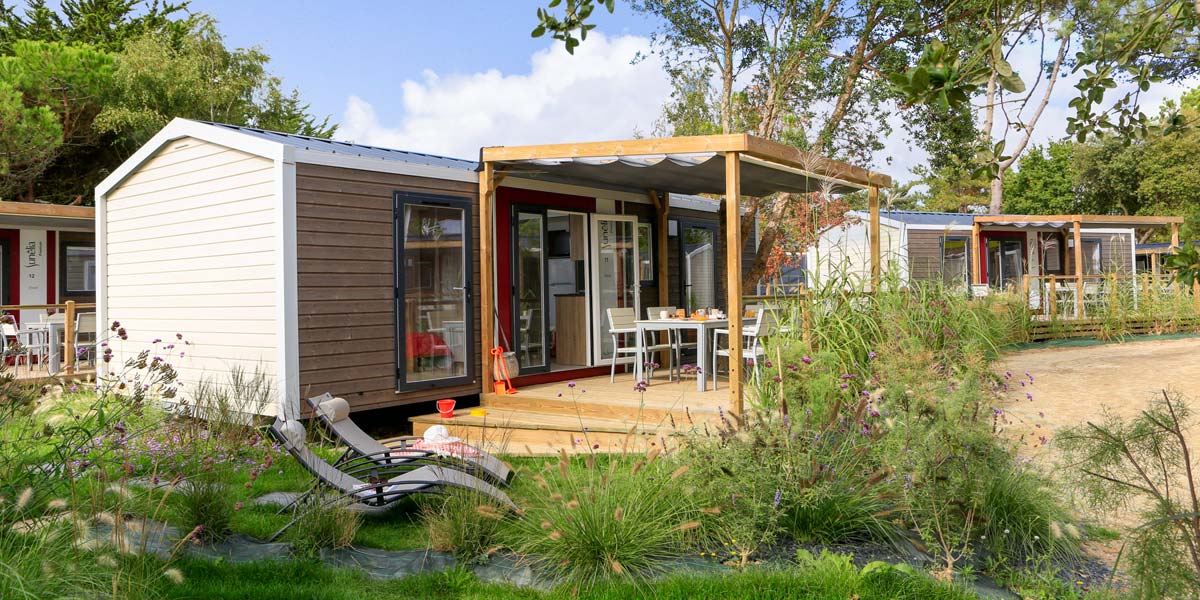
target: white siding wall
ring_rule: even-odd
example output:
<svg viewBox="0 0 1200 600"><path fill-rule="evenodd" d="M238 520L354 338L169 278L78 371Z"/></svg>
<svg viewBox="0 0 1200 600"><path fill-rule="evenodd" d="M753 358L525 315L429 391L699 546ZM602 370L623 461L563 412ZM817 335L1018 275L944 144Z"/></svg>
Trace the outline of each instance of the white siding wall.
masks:
<svg viewBox="0 0 1200 600"><path fill-rule="evenodd" d="M182 398L204 377L223 382L230 367L241 364L249 373L257 369L274 379L277 369L281 311L277 305L279 236L276 171L271 160L192 138L183 138L169 143L108 194L104 206L106 311L108 321L119 321L129 334L128 341L110 340L116 354L111 366L118 369L126 358L150 347L156 337L173 343L180 333L189 344L177 343L169 357L180 374ZM274 413L275 407L264 407L264 412Z"/></svg>
<svg viewBox="0 0 1200 600"><path fill-rule="evenodd" d="M854 288L869 284L871 264L869 237L869 223L864 219L835 227L821 235L815 248L808 253L808 269L818 279L809 287L815 287L831 280L844 280ZM897 268L902 280L907 281L907 262L903 258L903 230L886 224L881 224L881 240L880 249L882 268L884 275L892 268Z"/></svg>

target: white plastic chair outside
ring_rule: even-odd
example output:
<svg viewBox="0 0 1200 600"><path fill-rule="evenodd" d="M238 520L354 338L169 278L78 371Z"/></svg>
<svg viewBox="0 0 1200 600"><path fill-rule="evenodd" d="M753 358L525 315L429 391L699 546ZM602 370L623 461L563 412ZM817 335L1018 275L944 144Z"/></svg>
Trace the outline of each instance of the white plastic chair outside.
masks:
<svg viewBox="0 0 1200 600"><path fill-rule="evenodd" d="M25 357L27 368L32 369L33 365L33 357L35 353L42 361L46 355L46 346L45 337L46 331L34 329L19 329L15 322L2 322L0 326L0 334L3 338L4 348L6 352L10 346L10 338L15 343L22 353L13 355L15 366L19 365L21 356Z"/></svg>
<svg viewBox="0 0 1200 600"><path fill-rule="evenodd" d="M623 355L631 355L636 357L639 351L640 340L633 346L623 346L618 342L627 335L632 334L636 337L636 313L634 308L608 308L606 312L613 349L613 354L610 371L610 382L615 382L615 369L618 356Z"/></svg>
<svg viewBox="0 0 1200 600"><path fill-rule="evenodd" d="M74 336L74 347L77 361L80 355L86 354L89 362L94 364L95 360L95 350L97 339L97 332L96 313L80 313L76 315L76 320Z"/></svg>
<svg viewBox="0 0 1200 600"><path fill-rule="evenodd" d="M759 374L760 363L767 357L763 341L775 333L778 327L778 316L774 308L761 308L756 314L754 325L743 329L742 335L743 339L742 360L752 360L754 365L754 375L757 380ZM718 329L713 332L712 370L714 390L718 388L718 374L717 369L718 359L723 356L733 360L727 343L725 350L720 349L719 338L722 334L728 338L729 329Z"/></svg>
<svg viewBox="0 0 1200 600"><path fill-rule="evenodd" d="M669 357L669 379L673 381L676 368L681 364L680 336L680 331L673 329L665 330L667 337L667 344L670 348ZM646 310L648 320L658 320L664 311L669 315L673 316L677 309L672 306L666 306L662 307L648 307ZM656 331L649 332L651 346L659 346Z"/></svg>

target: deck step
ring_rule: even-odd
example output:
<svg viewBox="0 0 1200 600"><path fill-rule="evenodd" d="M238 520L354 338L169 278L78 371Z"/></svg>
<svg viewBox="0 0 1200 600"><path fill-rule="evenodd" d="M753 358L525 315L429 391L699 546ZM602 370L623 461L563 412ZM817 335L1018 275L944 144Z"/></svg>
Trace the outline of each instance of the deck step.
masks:
<svg viewBox="0 0 1200 600"><path fill-rule="evenodd" d="M686 403L682 396L674 399L648 399L643 402L633 403L626 399L610 398L603 394L584 395L573 398L564 393L561 397L548 395L544 393L520 393L510 395L494 394L483 394L480 404L488 409L528 411L579 418L617 419L626 422L673 423L677 426L693 423L716 420L719 416L716 407Z"/></svg>
<svg viewBox="0 0 1200 600"><path fill-rule="evenodd" d="M430 426L441 425L447 427L451 434L469 443L482 446L492 452L522 455L554 454L560 449L576 452L592 450L602 452L643 451L651 447L665 445L674 446L676 438L693 428L681 426L672 427L669 423L575 416L524 410L511 410L488 408L486 417L469 416L469 409L456 411L453 419L444 419L436 414L411 417L415 436L423 435Z"/></svg>

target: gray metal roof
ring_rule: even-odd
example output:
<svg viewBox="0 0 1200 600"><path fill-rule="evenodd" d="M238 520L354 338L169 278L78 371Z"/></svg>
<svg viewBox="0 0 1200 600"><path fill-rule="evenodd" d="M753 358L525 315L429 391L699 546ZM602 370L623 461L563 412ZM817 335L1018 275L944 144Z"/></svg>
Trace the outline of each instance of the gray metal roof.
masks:
<svg viewBox="0 0 1200 600"><path fill-rule="evenodd" d="M970 213L929 212L921 211L890 210L881 210L880 217L907 224L945 226L973 226L975 214ZM865 211L857 211L861 217L866 218L870 215Z"/></svg>
<svg viewBox="0 0 1200 600"><path fill-rule="evenodd" d="M1166 249L1172 246L1170 242L1152 242L1150 243L1140 243L1136 244L1136 249ZM1200 246L1200 240L1194 240L1190 242L1182 241L1180 245L1189 244Z"/></svg>
<svg viewBox="0 0 1200 600"><path fill-rule="evenodd" d="M477 169L478 163L474 161L353 143L319 138L214 122L200 121L206 124L227 129L298 148L328 153L396 161L401 162L473 171Z"/></svg>

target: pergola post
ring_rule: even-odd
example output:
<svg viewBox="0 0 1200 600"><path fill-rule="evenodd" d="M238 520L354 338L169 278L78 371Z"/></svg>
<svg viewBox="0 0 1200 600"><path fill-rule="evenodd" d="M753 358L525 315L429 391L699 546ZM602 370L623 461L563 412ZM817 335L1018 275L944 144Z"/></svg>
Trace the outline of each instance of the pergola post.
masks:
<svg viewBox="0 0 1200 600"><path fill-rule="evenodd" d="M655 249L656 257L656 274L658 294L658 306L663 307L667 306L669 301L668 245L669 193L664 194L661 199L656 191L651 188L647 193L657 213L656 232L657 244ZM669 350L660 351L658 362L667 365L670 359ZM648 318L656 318L652 316Z"/></svg>
<svg viewBox="0 0 1200 600"><path fill-rule="evenodd" d="M494 263L492 259L493 253L493 202L495 191L494 163L484 161L479 178L480 266L480 294L481 334L480 340L482 373L480 375L482 394L493 393L493 364L491 350L494 339Z"/></svg>
<svg viewBox="0 0 1200 600"><path fill-rule="evenodd" d="M728 151L725 155L726 202L725 209L725 243L726 251L727 297L730 393L731 397L731 411L739 415L743 415L742 380L743 347L742 328L743 308L742 304L741 225L740 196L741 179L740 164L740 153Z"/></svg>
<svg viewBox="0 0 1200 600"><path fill-rule="evenodd" d="M971 280L972 284L982 284L981 256L982 252L980 235L981 231L980 223L973 223L971 239L969 246L969 250L971 254Z"/></svg>
<svg viewBox="0 0 1200 600"><path fill-rule="evenodd" d="M1171 223L1171 249L1175 249L1180 246L1179 237L1179 223Z"/></svg>
<svg viewBox="0 0 1200 600"><path fill-rule="evenodd" d="M669 301L668 245L669 193L664 195L661 199L655 190L648 190L648 194L657 213L658 217L656 228L657 243L656 250L656 268L658 283L658 298L659 306L666 306Z"/></svg>
<svg viewBox="0 0 1200 600"><path fill-rule="evenodd" d="M881 279L881 231L879 197L879 188L871 185L868 189L868 196L870 216L870 236L869 241L870 245L871 273L872 291L878 291Z"/></svg>
<svg viewBox="0 0 1200 600"><path fill-rule="evenodd" d="M1073 222L1074 257L1076 281L1076 318L1083 318L1084 299L1083 296L1083 278L1082 257L1083 259L1081 232L1081 218L1076 216Z"/></svg>

